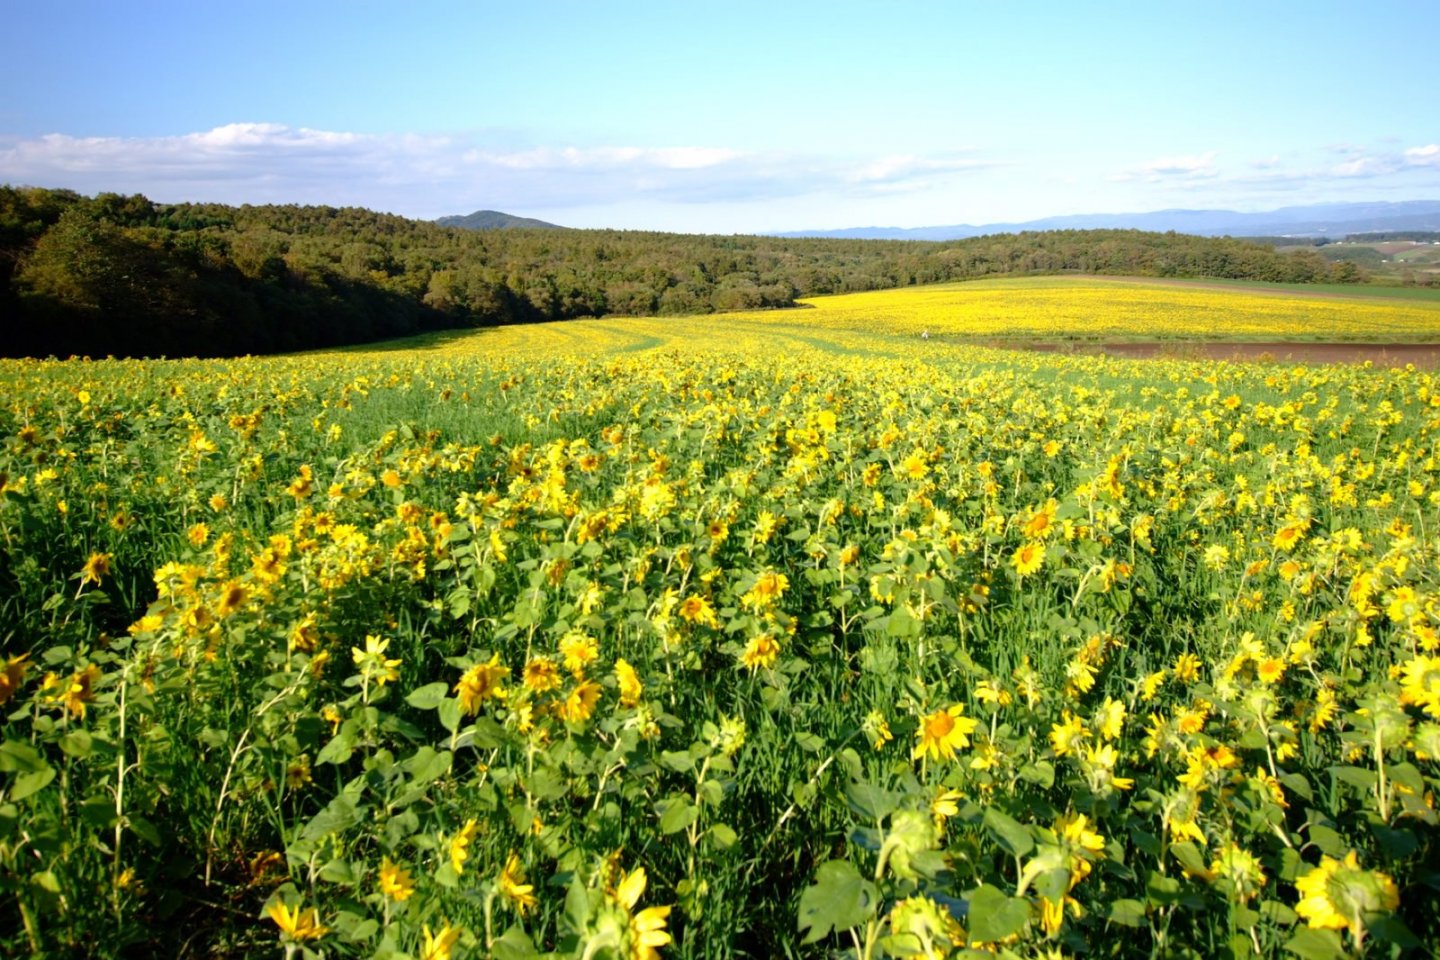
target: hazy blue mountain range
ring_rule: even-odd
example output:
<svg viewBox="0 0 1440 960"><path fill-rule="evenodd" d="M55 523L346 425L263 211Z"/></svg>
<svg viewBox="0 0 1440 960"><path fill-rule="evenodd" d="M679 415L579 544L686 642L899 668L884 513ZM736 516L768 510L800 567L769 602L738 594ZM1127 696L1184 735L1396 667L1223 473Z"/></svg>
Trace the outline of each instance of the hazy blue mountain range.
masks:
<svg viewBox="0 0 1440 960"><path fill-rule="evenodd" d="M815 237L876 239L950 240L990 234L1048 230L1131 229L1162 232L1169 231L1204 236L1281 236L1341 238L1350 233L1397 230L1440 230L1440 200L1399 202L1343 203L1283 207L1272 211L1249 213L1220 210L1192 210L1176 209L1146 213L1069 215L1012 223L967 224L913 228L860 227L835 230L796 231L773 234L782 237Z"/></svg>
<svg viewBox="0 0 1440 960"><path fill-rule="evenodd" d="M482 210L466 215L456 215L441 217L435 221L439 226L479 230L535 228L552 229L564 229L558 225L535 219L516 216L498 211L488 210Z"/></svg>

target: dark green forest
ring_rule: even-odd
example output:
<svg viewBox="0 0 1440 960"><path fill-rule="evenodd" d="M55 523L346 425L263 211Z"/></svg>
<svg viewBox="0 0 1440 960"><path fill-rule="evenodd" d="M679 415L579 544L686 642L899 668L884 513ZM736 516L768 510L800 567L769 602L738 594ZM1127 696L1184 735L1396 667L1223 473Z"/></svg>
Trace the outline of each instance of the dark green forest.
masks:
<svg viewBox="0 0 1440 960"><path fill-rule="evenodd" d="M270 353L366 342L440 329L615 314L670 315L791 306L797 297L1002 275L1070 272L1175 277L1213 277L1284 282L1359 282L1366 278L1352 263L1330 263L1311 250L1281 253L1268 246L1240 240L1117 230L1055 231L1002 234L945 242L774 238L601 230L464 230L357 208L154 203L140 195L102 194L91 199L70 191L0 186L0 301L7 331L0 353L12 356L227 356Z"/></svg>

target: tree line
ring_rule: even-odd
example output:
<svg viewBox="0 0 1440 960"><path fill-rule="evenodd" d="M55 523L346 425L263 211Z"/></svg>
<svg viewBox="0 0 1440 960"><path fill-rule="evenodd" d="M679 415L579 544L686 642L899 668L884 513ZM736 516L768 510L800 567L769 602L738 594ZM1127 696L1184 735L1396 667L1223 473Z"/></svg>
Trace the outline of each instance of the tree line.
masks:
<svg viewBox="0 0 1440 960"><path fill-rule="evenodd" d="M1051 231L1001 234L944 242L695 235L613 230L463 230L358 208L287 205L156 204L141 195L82 196L72 191L0 186L0 309L11 319L0 352L10 356L225 356L270 353L374 341L440 329L606 315L673 315L792 306L798 297L1002 275L1074 272L1172 277L1215 277L1286 282L1360 282L1366 275L1350 263L1331 264L1312 251L1281 253L1266 245L1234 239L1123 230Z"/></svg>

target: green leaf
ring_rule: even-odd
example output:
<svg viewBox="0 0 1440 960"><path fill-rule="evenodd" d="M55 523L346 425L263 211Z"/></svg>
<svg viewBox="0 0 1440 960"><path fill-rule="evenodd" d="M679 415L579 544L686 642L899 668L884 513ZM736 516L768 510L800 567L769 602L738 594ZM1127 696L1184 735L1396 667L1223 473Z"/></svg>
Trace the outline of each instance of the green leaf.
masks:
<svg viewBox="0 0 1440 960"><path fill-rule="evenodd" d="M793 742L803 750L810 753L817 753L825 749L826 743L824 739L806 730L793 735Z"/></svg>
<svg viewBox="0 0 1440 960"><path fill-rule="evenodd" d="M702 801L712 806L719 806L724 800L724 786L717 780L706 780L701 783L697 791Z"/></svg>
<svg viewBox="0 0 1440 960"><path fill-rule="evenodd" d="M709 834L719 849L727 849L733 846L738 840L738 835L734 829L723 823L716 823L709 829Z"/></svg>
<svg viewBox="0 0 1440 960"><path fill-rule="evenodd" d="M688 797L681 795L675 795L664 802L664 808L660 816L660 829L663 834L670 834L678 832L687 828L696 821L700 812L698 808L692 804Z"/></svg>
<svg viewBox="0 0 1440 960"><path fill-rule="evenodd" d="M661 751L660 760L661 765L673 771L680 773L687 773L694 769L694 756L688 751L667 751Z"/></svg>
<svg viewBox="0 0 1440 960"><path fill-rule="evenodd" d="M59 745L61 749L65 754L78 759L82 759L90 755L93 750L93 739L89 732L83 729L76 729L66 734L60 738Z"/></svg>
<svg viewBox="0 0 1440 960"><path fill-rule="evenodd" d="M1358 788L1365 792L1374 791L1378 777L1374 771L1348 765L1329 767L1330 771L1335 778Z"/></svg>
<svg viewBox="0 0 1440 960"><path fill-rule="evenodd" d="M898 804L895 793L865 782L855 782L846 787L846 798L852 810L858 815L870 821L878 823L895 810Z"/></svg>
<svg viewBox="0 0 1440 960"><path fill-rule="evenodd" d="M1308 779L1300 773L1291 772L1283 774L1278 778L1283 787L1308 802L1313 800L1313 790Z"/></svg>
<svg viewBox="0 0 1440 960"><path fill-rule="evenodd" d="M1411 950L1421 947L1422 943L1415 935L1399 918L1392 915L1384 915L1366 919L1366 926L1371 935L1379 940L1393 944L1405 950Z"/></svg>
<svg viewBox="0 0 1440 960"><path fill-rule="evenodd" d="M352 886L359 882L360 876L351 862L342 858L337 858L331 860L321 868L318 875L321 879L331 883L347 886Z"/></svg>
<svg viewBox="0 0 1440 960"><path fill-rule="evenodd" d="M48 764L38 750L25 741L7 740L0 744L0 772L33 773L48 769Z"/></svg>
<svg viewBox="0 0 1440 960"><path fill-rule="evenodd" d="M353 752L355 734L353 726L347 722L317 755L316 764L342 764L348 761Z"/></svg>
<svg viewBox="0 0 1440 960"><path fill-rule="evenodd" d="M410 772L416 785L428 783L447 773L450 769L453 755L448 751L437 751L428 746L423 746L403 765Z"/></svg>
<svg viewBox="0 0 1440 960"><path fill-rule="evenodd" d="M56 773L54 769L48 766L40 770L19 774L10 788L8 800L19 801L27 798L44 788L55 778Z"/></svg>
<svg viewBox="0 0 1440 960"><path fill-rule="evenodd" d="M1139 928L1147 926L1146 909L1141 902L1131 899L1119 899L1111 902L1108 909L1107 918L1110 922L1129 927Z"/></svg>
<svg viewBox="0 0 1440 960"><path fill-rule="evenodd" d="M1048 761L1041 760L1025 766L1018 772L1022 779L1047 789L1053 786L1055 775L1054 765Z"/></svg>
<svg viewBox="0 0 1440 960"><path fill-rule="evenodd" d="M970 895L968 916L970 936L973 941L988 942L1000 941L1023 930L1029 919L1029 904L1025 899L1011 897L991 885L983 884Z"/></svg>
<svg viewBox="0 0 1440 960"><path fill-rule="evenodd" d="M1181 884L1177 879L1160 874L1156 872L1150 872L1146 885L1147 898L1150 904L1158 906L1167 906L1177 902L1181 897Z"/></svg>
<svg viewBox="0 0 1440 960"><path fill-rule="evenodd" d="M1306 960L1341 960L1346 954L1340 938L1335 931L1304 927L1297 931L1284 946L1287 951Z"/></svg>
<svg viewBox="0 0 1440 960"><path fill-rule="evenodd" d="M337 796L319 813L308 822L299 835L302 840L318 840L330 834L343 831L359 822L360 814L353 802L344 793Z"/></svg>
<svg viewBox="0 0 1440 960"><path fill-rule="evenodd" d="M984 817L984 826L1008 853L1016 857L1024 857L1034 849L1034 841L1028 828L995 807L987 808Z"/></svg>
<svg viewBox="0 0 1440 960"><path fill-rule="evenodd" d="M491 951L496 960L526 960L540 956L533 942L517 923L508 928L502 936L491 944Z"/></svg>
<svg viewBox="0 0 1440 960"><path fill-rule="evenodd" d="M1324 825L1312 823L1308 828L1309 840L1324 854L1337 858L1343 858L1350 850L1350 846L1336 830Z"/></svg>
<svg viewBox="0 0 1440 960"><path fill-rule="evenodd" d="M815 882L802 893L799 906L798 930L807 932L803 943L815 943L833 932L842 932L858 926L873 917L879 904L878 892L873 884L863 879L853 865L847 861L831 860L817 870Z"/></svg>
<svg viewBox="0 0 1440 960"><path fill-rule="evenodd" d="M1192 841L1182 841L1171 845L1169 849L1171 853L1180 864L1188 873L1198 876L1206 874L1208 869L1200 852Z"/></svg>
<svg viewBox="0 0 1440 960"><path fill-rule="evenodd" d="M411 706L423 710L437 709L445 697L449 689L448 683L443 682L435 682L413 690L406 698L406 702Z"/></svg>
<svg viewBox="0 0 1440 960"><path fill-rule="evenodd" d="M453 734L459 727L462 717L462 713L458 698L448 697L443 697L437 705L438 717L444 729Z"/></svg>
<svg viewBox="0 0 1440 960"><path fill-rule="evenodd" d="M127 824L131 831L152 846L159 847L162 842L161 834L154 824L144 818L132 817L128 819Z"/></svg>

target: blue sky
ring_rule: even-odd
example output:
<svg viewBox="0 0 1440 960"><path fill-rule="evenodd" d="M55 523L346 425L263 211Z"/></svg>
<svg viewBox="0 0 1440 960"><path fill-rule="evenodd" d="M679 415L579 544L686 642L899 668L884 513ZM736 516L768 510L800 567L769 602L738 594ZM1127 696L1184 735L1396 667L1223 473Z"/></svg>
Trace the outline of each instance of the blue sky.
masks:
<svg viewBox="0 0 1440 960"><path fill-rule="evenodd" d="M1065 3L1031 2L588 2L276 2L6 0L0 43L0 182L143 193L159 201L350 203L424 218L490 207L570 225L728 233L875 225L904 226L1013 221L1060 214L1190 208L1262 209L1322 201L1440 199L1440 119L1431 88L1440 3L1424 0L1366 8L1350 2Z"/></svg>

